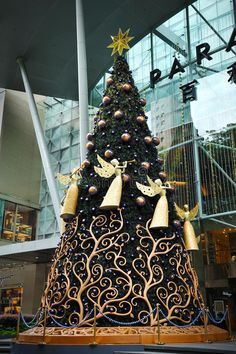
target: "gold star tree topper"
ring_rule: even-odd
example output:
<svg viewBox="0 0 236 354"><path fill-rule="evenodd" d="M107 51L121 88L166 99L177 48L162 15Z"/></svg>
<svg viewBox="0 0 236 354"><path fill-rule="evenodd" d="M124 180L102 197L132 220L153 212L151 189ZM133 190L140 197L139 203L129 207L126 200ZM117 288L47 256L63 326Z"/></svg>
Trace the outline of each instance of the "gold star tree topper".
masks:
<svg viewBox="0 0 236 354"><path fill-rule="evenodd" d="M134 37L130 37L128 36L130 29L127 30L123 33L121 29L119 29L118 35L114 36L111 36L113 42L109 45L108 44L107 48L112 48L112 54L110 55L114 55L117 51L121 56L124 49L128 49L130 48L128 44Z"/></svg>

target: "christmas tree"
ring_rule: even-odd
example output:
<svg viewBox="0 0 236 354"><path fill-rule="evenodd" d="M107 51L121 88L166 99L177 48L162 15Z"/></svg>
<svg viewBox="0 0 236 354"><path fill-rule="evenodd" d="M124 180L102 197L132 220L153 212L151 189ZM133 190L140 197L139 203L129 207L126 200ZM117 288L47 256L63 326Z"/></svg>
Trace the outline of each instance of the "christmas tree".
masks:
<svg viewBox="0 0 236 354"><path fill-rule="evenodd" d="M94 122L94 131L88 134L88 154L80 169L74 172L70 177L71 185L64 203L62 216L67 222L65 230L57 247L42 300L42 306L47 308L48 314L47 325L56 325L51 321L51 316L62 325L68 326L75 325L92 326L94 317L89 315L96 304L96 320L98 326L118 326L136 322L135 325L156 325L157 317L156 304L160 305L160 323L167 323L167 319L179 325L189 324L196 318L202 305L202 301L198 291L198 282L183 240L183 229L176 215L173 198L174 190L168 182L162 168L163 161L158 157L157 148L159 141L158 137L153 137L148 127L144 109L146 102L139 94L134 82L126 60L121 54L115 57L112 74L107 80L107 87L101 104ZM124 33L120 31L118 36L113 37L113 51L122 54L122 50L128 47L128 31ZM76 207L75 215L69 209Z"/></svg>

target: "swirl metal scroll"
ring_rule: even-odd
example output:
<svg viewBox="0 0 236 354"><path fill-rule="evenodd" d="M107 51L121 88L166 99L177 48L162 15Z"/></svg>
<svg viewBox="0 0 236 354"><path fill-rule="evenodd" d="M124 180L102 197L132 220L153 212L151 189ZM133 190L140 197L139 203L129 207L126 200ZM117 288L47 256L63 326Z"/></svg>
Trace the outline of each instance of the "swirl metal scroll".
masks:
<svg viewBox="0 0 236 354"><path fill-rule="evenodd" d="M95 303L98 310L97 318L102 317L101 313L116 316L127 316L131 311L132 307L128 299L132 291L132 281L130 273L125 271L126 259L122 254L122 250L129 241L130 237L128 233L122 232L123 226L123 216L120 208L116 212L110 211L110 216L100 215L94 218L89 227L82 232L77 220L67 229L56 251L50 273L49 272L47 283L42 300L42 307L46 307L49 313L58 321L64 325L76 325L80 323L91 326L94 319L85 317Z"/></svg>
<svg viewBox="0 0 236 354"><path fill-rule="evenodd" d="M42 307L46 307L48 312L47 325L53 326L52 318L65 326L93 326L94 317L88 315L96 304L96 318L98 326L107 326L107 321L103 314L116 321L110 325L115 326L120 321L124 324L143 319L138 325L145 325L154 326L157 322L157 312L153 310L159 302L162 314L160 318L161 324L171 320L178 324L189 324L196 316L203 303L198 291L198 282L195 272L191 266L190 259L181 237L170 230L151 231L149 227L151 220L147 221L146 225L137 225L131 237L129 232L126 232L121 208L94 217L88 227L82 223L78 226L78 218L69 224L57 248L42 300Z"/></svg>
<svg viewBox="0 0 236 354"><path fill-rule="evenodd" d="M202 307L203 301L198 292L199 287L196 274L191 265L190 259L189 255L185 249L182 239L178 240L175 233L166 233L162 232L160 236L154 236L151 232L149 227L151 220L149 220L145 227L137 224L136 233L140 240L137 249L140 255L133 262L133 267L136 273L141 277L142 281L132 286L134 297L132 301L134 305L138 305L139 299L145 301L148 309L146 313L150 312L158 302L165 317L161 316L160 321L162 323L172 320L180 324L187 324L192 322L196 315L197 310ZM157 311L150 316L150 325L156 325L157 321Z"/></svg>

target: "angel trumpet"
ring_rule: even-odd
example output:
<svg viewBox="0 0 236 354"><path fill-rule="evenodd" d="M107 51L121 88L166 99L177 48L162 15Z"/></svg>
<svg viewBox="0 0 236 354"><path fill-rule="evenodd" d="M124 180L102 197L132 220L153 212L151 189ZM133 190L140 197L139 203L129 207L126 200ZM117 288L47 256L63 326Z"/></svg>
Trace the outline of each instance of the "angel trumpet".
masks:
<svg viewBox="0 0 236 354"><path fill-rule="evenodd" d="M181 181L177 181L173 180L175 181L169 181L165 182L167 183L174 186L174 187L177 186L184 186L188 183L187 182Z"/></svg>

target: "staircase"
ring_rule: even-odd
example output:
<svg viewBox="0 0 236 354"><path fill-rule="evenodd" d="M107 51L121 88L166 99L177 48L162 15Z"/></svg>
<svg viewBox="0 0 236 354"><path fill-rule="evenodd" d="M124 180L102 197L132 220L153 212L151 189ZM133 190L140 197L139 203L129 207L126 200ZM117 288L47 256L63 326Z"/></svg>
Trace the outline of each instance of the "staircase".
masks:
<svg viewBox="0 0 236 354"><path fill-rule="evenodd" d="M10 339L0 339L0 354L8 354L12 352L12 340Z"/></svg>

